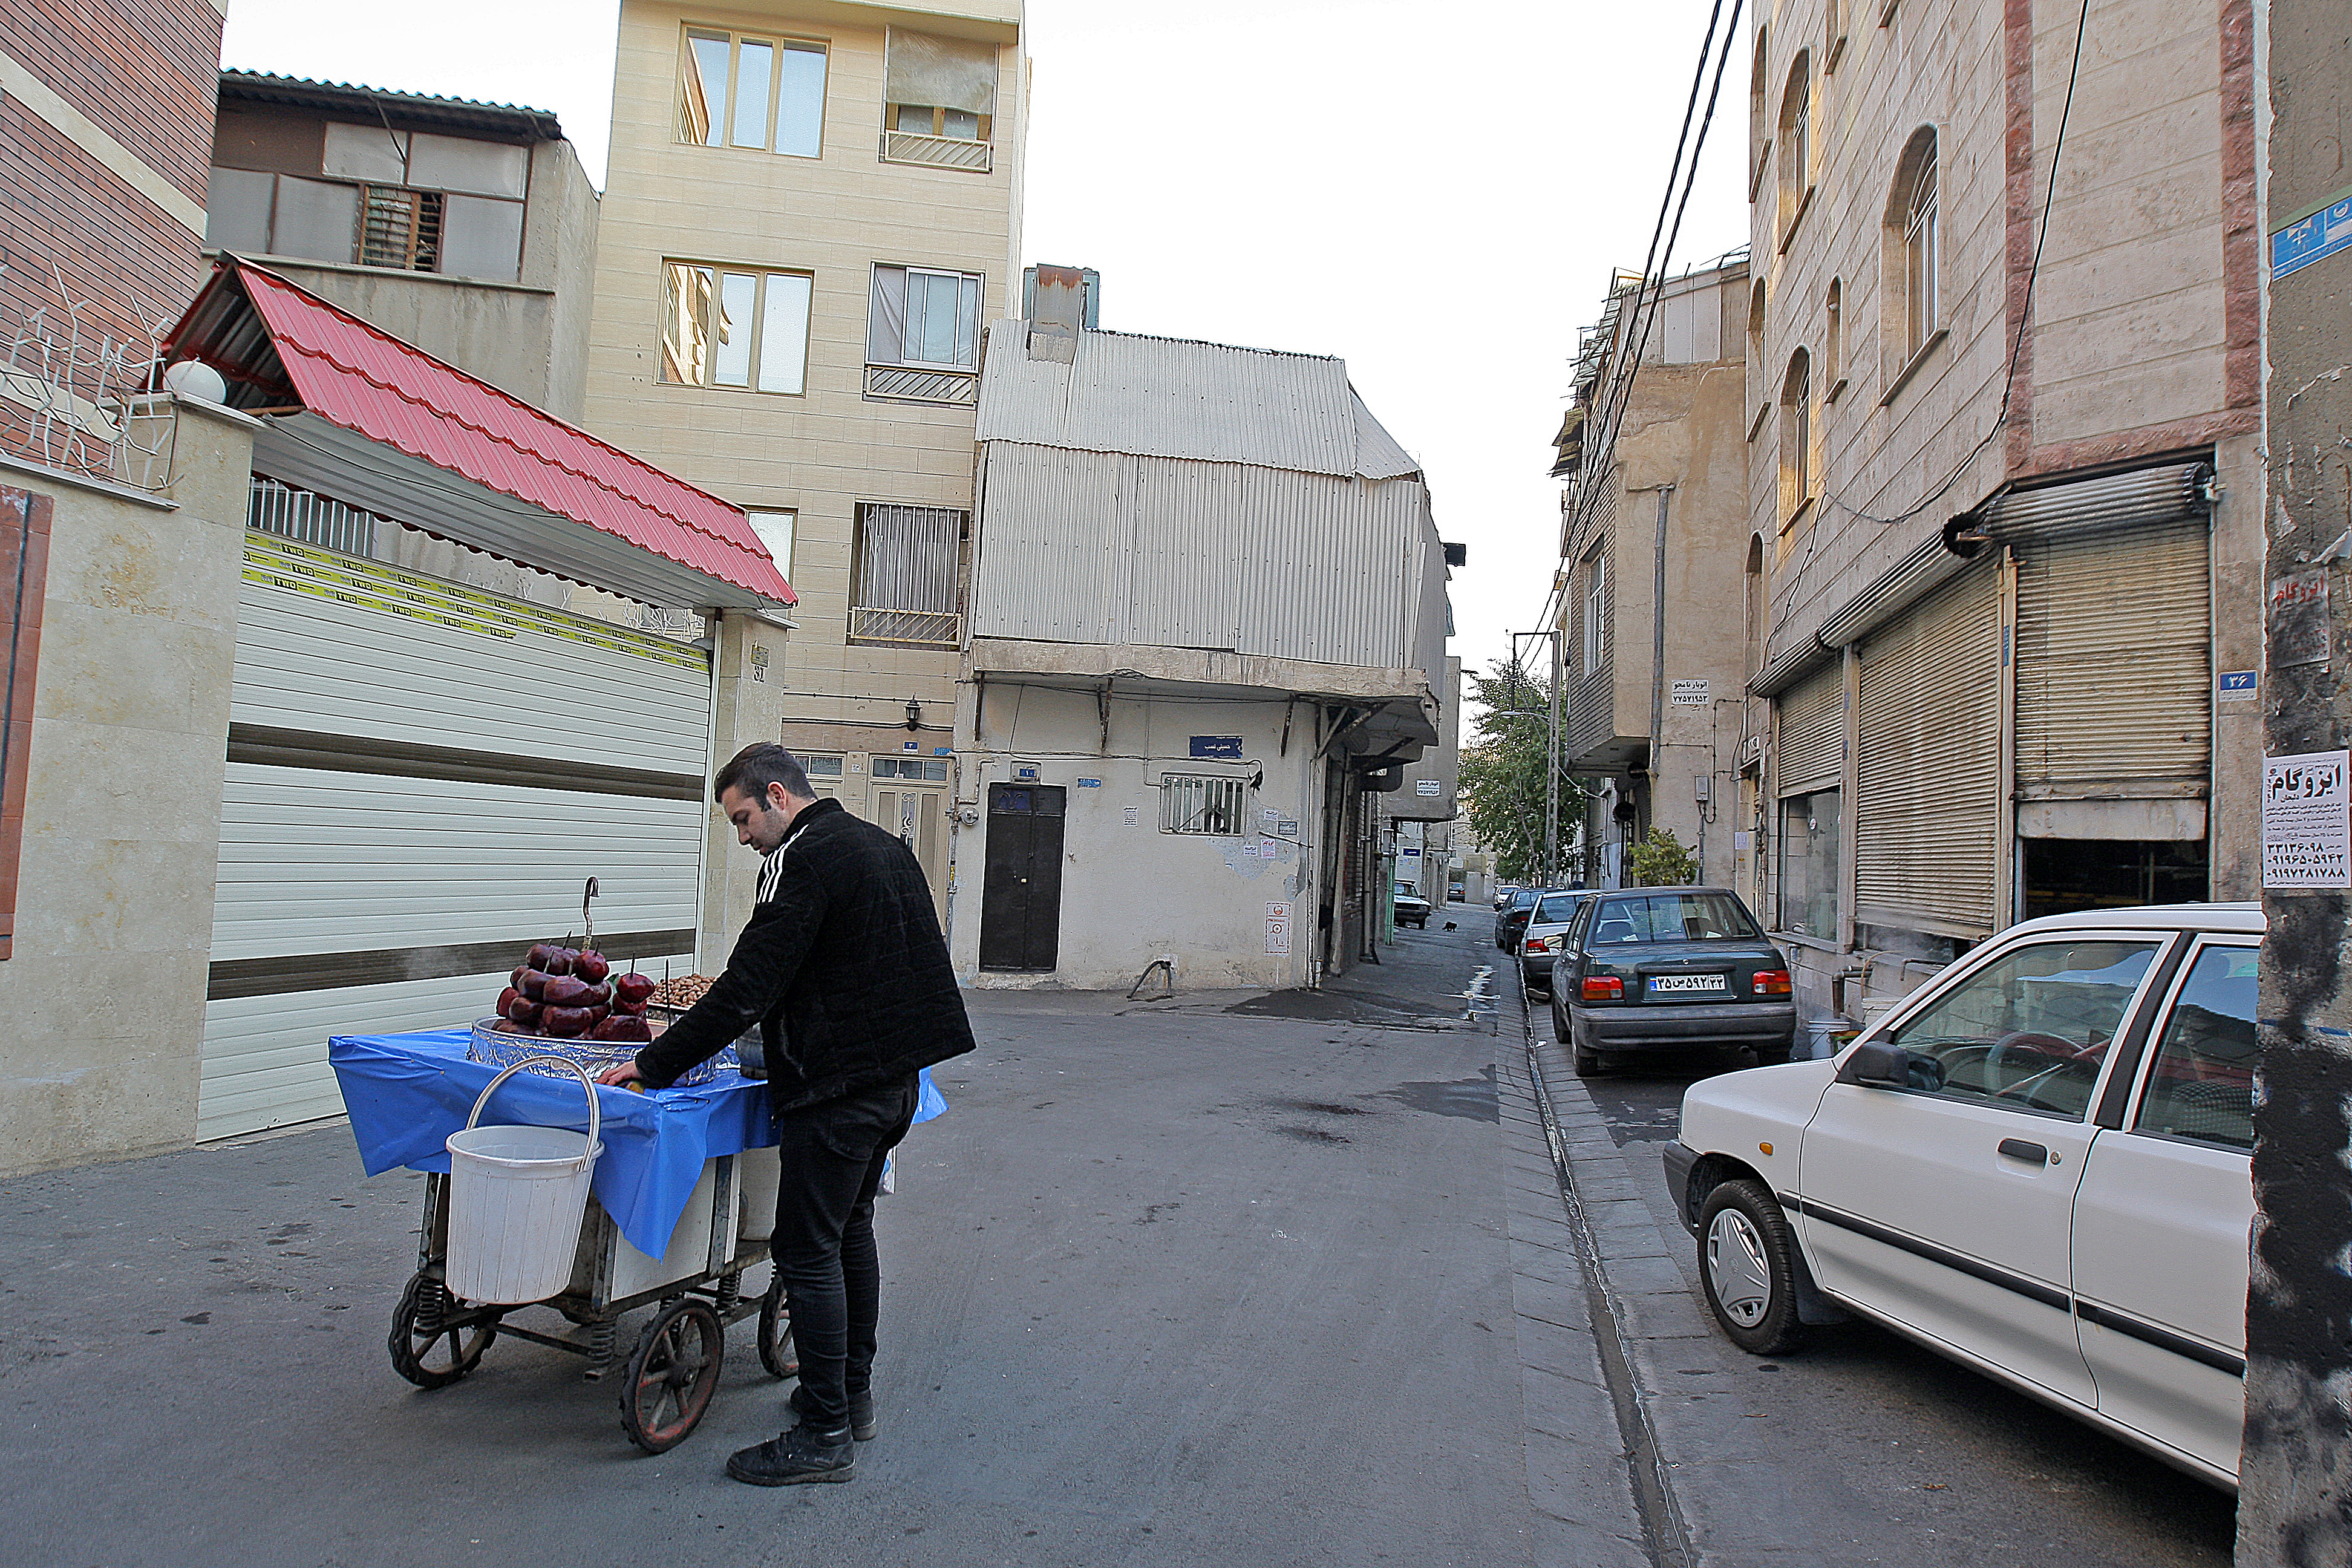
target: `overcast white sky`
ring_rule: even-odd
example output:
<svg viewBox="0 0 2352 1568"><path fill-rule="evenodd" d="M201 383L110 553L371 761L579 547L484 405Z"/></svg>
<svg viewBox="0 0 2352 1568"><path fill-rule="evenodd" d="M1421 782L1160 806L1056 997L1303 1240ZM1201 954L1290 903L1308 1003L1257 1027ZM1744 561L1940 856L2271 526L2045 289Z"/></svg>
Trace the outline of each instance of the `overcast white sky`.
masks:
<svg viewBox="0 0 2352 1568"><path fill-rule="evenodd" d="M1612 268L1641 266L1673 152L1707 6L1595 0L1198 0L1148 5L1122 0L1028 0L1028 48L1034 64L1024 258L1099 268L1105 328L1340 355L1372 411L1427 468L1441 535L1467 544L1470 564L1453 582L1460 655L1483 665L1538 619L1556 561L1558 485L1547 477L1579 327L1597 316ZM614 58L614 0L416 0L370 9L301 0L232 0L223 55L231 67L531 106L555 112L601 187ZM1744 243L1745 47L1735 50L1674 266L1706 259Z"/></svg>

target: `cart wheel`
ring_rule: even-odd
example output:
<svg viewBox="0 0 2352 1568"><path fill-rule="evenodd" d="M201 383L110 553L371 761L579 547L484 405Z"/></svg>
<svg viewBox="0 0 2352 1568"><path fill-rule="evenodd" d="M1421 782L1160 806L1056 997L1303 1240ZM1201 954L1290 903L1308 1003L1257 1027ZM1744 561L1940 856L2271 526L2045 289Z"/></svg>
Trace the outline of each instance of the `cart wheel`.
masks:
<svg viewBox="0 0 2352 1568"><path fill-rule="evenodd" d="M641 1336L630 1358L620 1394L621 1425L632 1442L648 1453L664 1453L689 1435L704 1414L719 1379L723 1354L724 1329L715 1310L698 1300L676 1300L659 1310Z"/></svg>
<svg viewBox="0 0 2352 1568"><path fill-rule="evenodd" d="M435 1389L455 1383L472 1371L497 1333L496 1318L460 1328L442 1327L457 1306L441 1281L422 1272L411 1277L395 1310L387 1345L393 1364L402 1376L421 1388Z"/></svg>
<svg viewBox="0 0 2352 1568"><path fill-rule="evenodd" d="M783 1379L797 1376L799 1365L792 1338L782 1278L773 1278L763 1298L760 1312L758 1346L762 1365L773 1377Z"/></svg>

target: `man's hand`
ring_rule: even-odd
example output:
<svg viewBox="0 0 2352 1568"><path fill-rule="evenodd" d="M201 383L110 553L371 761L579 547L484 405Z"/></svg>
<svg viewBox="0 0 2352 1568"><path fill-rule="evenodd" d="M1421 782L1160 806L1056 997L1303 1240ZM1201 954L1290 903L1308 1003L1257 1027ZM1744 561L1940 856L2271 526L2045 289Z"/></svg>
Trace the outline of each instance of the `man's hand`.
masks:
<svg viewBox="0 0 2352 1568"><path fill-rule="evenodd" d="M596 1081L601 1084L632 1089L642 1092L644 1087L640 1071L633 1059L610 1066L597 1076Z"/></svg>

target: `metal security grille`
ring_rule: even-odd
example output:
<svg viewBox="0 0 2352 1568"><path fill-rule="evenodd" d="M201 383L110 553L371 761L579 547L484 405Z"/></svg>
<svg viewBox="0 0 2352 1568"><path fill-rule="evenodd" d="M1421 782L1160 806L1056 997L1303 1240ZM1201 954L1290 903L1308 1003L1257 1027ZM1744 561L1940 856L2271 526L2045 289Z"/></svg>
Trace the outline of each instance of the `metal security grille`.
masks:
<svg viewBox="0 0 2352 1568"><path fill-rule="evenodd" d="M955 647L961 633L960 596L961 554L967 513L950 509L869 504L859 507L856 584L851 612L850 636L856 640L929 647Z"/></svg>
<svg viewBox="0 0 2352 1568"><path fill-rule="evenodd" d="M1160 826L1162 832L1225 836L1238 835L1242 830L1245 803L1244 782L1236 779L1192 776L1169 776L1162 780Z"/></svg>
<svg viewBox="0 0 2352 1568"><path fill-rule="evenodd" d="M248 527L260 531L360 557L373 555L378 518L339 501L257 475L249 481Z"/></svg>
<svg viewBox="0 0 2352 1568"><path fill-rule="evenodd" d="M2208 778L2211 742L2209 523L2200 514L2143 529L2021 541L2018 552L2016 763L2020 784L2047 786L2057 798L2095 798L2113 795L2123 781L2193 788Z"/></svg>
<svg viewBox="0 0 2352 1568"><path fill-rule="evenodd" d="M417 191L396 187L367 186L364 191L360 217L359 259L364 265L424 271L438 271L445 197L440 193Z"/></svg>
<svg viewBox="0 0 2352 1568"><path fill-rule="evenodd" d="M1998 574L1994 562L1984 560L1871 636L1862 649L1858 713L1855 887L1857 914L1864 921L1966 936L1994 929L2000 802L2000 677Z"/></svg>
<svg viewBox="0 0 2352 1568"><path fill-rule="evenodd" d="M1842 664L1833 658L1783 694L1778 703L1780 723L1777 759L1778 794L1782 796L1801 795L1838 785L1843 776L1844 730L1843 676Z"/></svg>

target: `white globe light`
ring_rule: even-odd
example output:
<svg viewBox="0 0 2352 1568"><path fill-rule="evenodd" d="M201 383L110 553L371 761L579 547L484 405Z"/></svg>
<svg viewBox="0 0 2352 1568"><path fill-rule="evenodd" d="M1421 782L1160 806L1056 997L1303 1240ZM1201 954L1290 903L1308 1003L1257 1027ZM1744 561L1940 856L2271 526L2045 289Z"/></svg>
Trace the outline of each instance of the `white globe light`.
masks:
<svg viewBox="0 0 2352 1568"><path fill-rule="evenodd" d="M184 360L171 364L164 372L163 385L175 395L215 404L225 404L227 394L226 380L217 369L199 360Z"/></svg>

